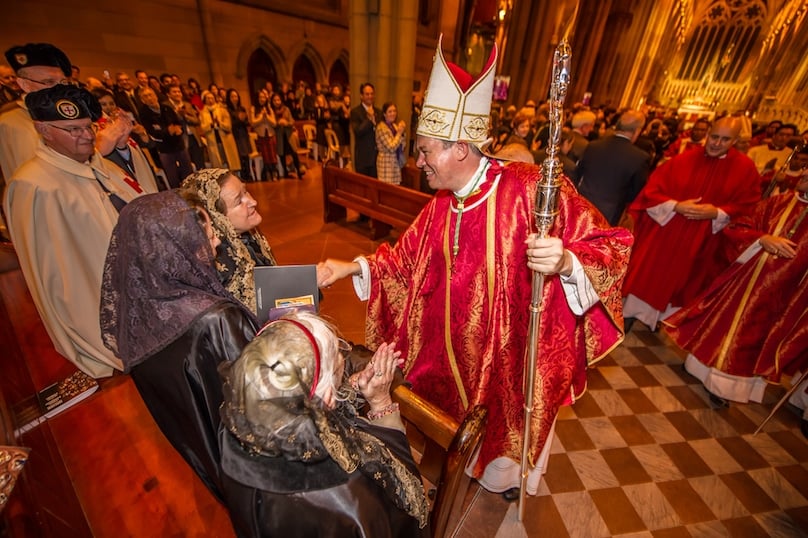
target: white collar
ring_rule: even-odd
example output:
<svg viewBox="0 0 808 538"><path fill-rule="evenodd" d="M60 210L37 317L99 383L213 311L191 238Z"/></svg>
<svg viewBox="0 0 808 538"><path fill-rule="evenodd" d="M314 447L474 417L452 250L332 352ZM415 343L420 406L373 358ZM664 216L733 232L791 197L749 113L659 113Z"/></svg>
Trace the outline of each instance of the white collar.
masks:
<svg viewBox="0 0 808 538"><path fill-rule="evenodd" d="M489 159L483 155L475 172L464 186L459 191L455 191L454 195L459 198L462 198L466 196L471 192L473 188L481 186L486 181L484 169L489 165ZM474 181L480 173L482 176L479 181Z"/></svg>
<svg viewBox="0 0 808 538"><path fill-rule="evenodd" d="M74 160L69 157L58 152L47 146L41 140L35 154L40 158L46 162L73 175L90 179L96 179L94 168L107 177L108 174L101 164L99 167L98 163L102 162L100 154L96 151L89 161L82 163Z"/></svg>

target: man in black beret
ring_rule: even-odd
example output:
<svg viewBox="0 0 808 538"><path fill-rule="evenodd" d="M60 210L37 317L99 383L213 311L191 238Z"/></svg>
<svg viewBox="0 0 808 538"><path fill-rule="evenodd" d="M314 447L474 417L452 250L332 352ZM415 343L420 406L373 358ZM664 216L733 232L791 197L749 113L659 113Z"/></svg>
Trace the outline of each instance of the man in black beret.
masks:
<svg viewBox="0 0 808 538"><path fill-rule="evenodd" d="M42 136L45 145L74 160L83 163L88 161L95 151L95 133L92 122L101 117L101 108L96 98L86 90L74 86L53 87L45 91L37 91L26 95L25 102L37 132Z"/></svg>
<svg viewBox="0 0 808 538"><path fill-rule="evenodd" d="M11 67L15 70L17 82L23 93L23 99L17 101L17 106L0 114L0 138L3 142L0 146L0 167L5 178L9 178L24 162L33 157L39 142L39 138L25 104L24 98L26 94L61 84L69 84L72 73L71 62L65 53L53 45L46 43L30 43L25 45L12 47L5 52L6 59ZM104 156L114 150L116 141L131 130L132 126L128 118L122 117L110 123L96 139L96 145Z"/></svg>
<svg viewBox="0 0 808 538"><path fill-rule="evenodd" d="M4 209L11 238L15 246L23 273L40 314L57 351L89 375L100 377L111 375L113 369L121 369L120 362L101 342L99 314L101 279L107 248L120 208L143 192L139 185L114 164L104 159L95 148L96 137L93 121L102 115L100 105L89 91L75 86L58 84L53 87L27 94L24 99L35 130L42 140L33 157L18 168L9 180L4 199Z"/></svg>
<svg viewBox="0 0 808 538"><path fill-rule="evenodd" d="M69 59L65 53L50 43L30 43L25 45L12 47L5 52L5 56L9 64L16 72L19 86L27 93L60 84L67 83L72 75L71 64Z"/></svg>
<svg viewBox="0 0 808 538"><path fill-rule="evenodd" d="M17 84L25 94L68 82L71 72L71 62L65 53L50 43L30 43L25 45L12 47L5 52L5 58L15 73ZM0 139L3 143L0 147L0 167L5 178L9 178L18 167L34 155L39 140L23 101L18 101L18 106L5 111L0 116Z"/></svg>

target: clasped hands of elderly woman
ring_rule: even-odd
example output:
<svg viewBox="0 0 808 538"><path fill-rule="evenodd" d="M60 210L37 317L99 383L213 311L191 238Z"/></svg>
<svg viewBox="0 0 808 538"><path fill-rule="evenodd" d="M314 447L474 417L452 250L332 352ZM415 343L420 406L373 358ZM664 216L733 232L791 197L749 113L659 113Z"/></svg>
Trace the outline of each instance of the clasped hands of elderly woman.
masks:
<svg viewBox="0 0 808 538"><path fill-rule="evenodd" d="M559 274L563 276L570 276L573 267L571 254L565 249L561 239L553 237L542 238L536 233L530 235L526 241L527 247L527 265L531 270L549 275L554 274ZM317 266L318 286L327 288L339 280L346 277L360 274L361 270L360 264L356 262L351 262L329 258Z"/></svg>
<svg viewBox="0 0 808 538"><path fill-rule="evenodd" d="M361 393L370 406L368 417L372 419L376 417L381 418L386 411L394 412L397 408L393 405L390 390L391 384L395 376L396 368L403 365L404 361L401 357L401 352L396 350L394 344L382 343L376 351L372 359L367 364L364 369L350 376L350 383L353 388Z"/></svg>

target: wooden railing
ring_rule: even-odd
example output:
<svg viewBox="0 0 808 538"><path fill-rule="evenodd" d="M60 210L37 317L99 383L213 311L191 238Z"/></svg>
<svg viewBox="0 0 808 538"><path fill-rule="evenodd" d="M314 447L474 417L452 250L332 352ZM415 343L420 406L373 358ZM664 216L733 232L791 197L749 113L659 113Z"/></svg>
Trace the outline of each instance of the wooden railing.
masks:
<svg viewBox="0 0 808 538"><path fill-rule="evenodd" d="M369 217L371 221L371 236L374 240L388 235L392 227L406 229L430 199L430 195L408 188L382 182L374 178L333 166L324 166L323 173L324 222L333 222L346 216L346 209L351 209Z"/></svg>

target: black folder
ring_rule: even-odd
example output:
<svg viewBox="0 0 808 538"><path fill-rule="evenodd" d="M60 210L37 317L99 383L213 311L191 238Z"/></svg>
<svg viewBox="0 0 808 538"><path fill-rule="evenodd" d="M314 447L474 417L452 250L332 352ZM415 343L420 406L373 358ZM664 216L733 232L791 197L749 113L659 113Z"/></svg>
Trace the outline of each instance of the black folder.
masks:
<svg viewBox="0 0 808 538"><path fill-rule="evenodd" d="M260 322L263 323L275 319L295 308L319 312L319 293L315 265L279 265L255 267L254 273L257 313Z"/></svg>

